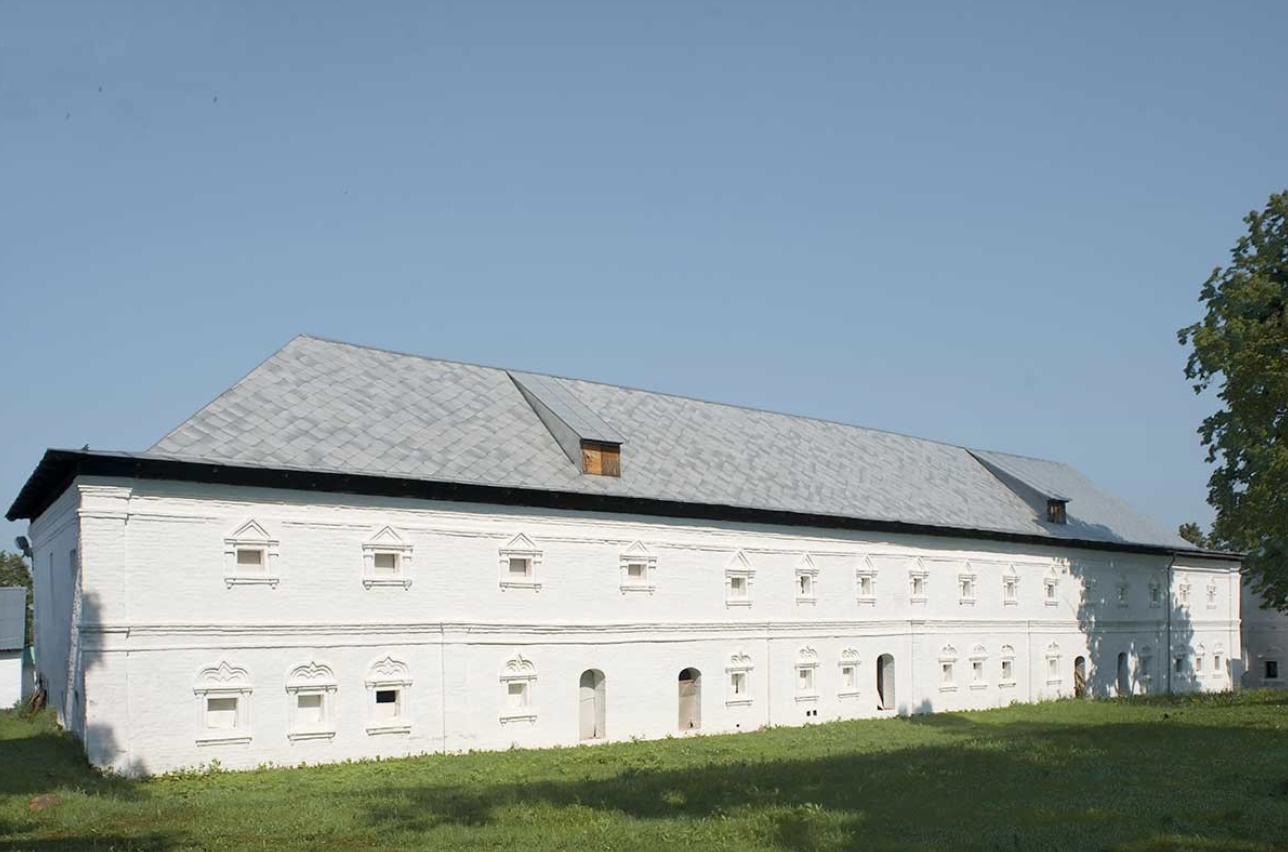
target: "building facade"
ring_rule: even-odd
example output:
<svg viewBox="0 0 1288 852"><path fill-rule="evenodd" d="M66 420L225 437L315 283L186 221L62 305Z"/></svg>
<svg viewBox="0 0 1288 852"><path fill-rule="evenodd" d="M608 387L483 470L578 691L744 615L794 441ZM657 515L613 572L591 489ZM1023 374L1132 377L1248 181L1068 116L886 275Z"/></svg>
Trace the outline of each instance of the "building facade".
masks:
<svg viewBox="0 0 1288 852"><path fill-rule="evenodd" d="M130 773L152 773L213 762L229 767L733 732L842 719L992 707L1069 696L1230 689L1244 680L1238 559L1192 549L1056 464L966 450L844 426L617 388L632 404L611 405L585 383L453 365L301 337L145 454L50 451L9 513L31 519L39 671L62 723L82 738L92 763ZM355 394L389 408L393 438L346 438L348 457L327 444L346 417L326 405L351 403ZM696 464L694 446L722 415L741 420L742 443L724 437ZM419 411L427 396L450 399L468 414ZM424 469L465 456L474 474ZM763 505L730 498L763 486ZM477 416L482 446L463 440ZM407 422L435 434L406 439ZM495 481L516 471L538 482ZM281 424L268 437L254 417ZM843 458L822 470L812 455ZM662 455L680 455L685 464L667 468ZM428 461L416 447L445 447ZM402 375L374 392L375 378Z"/></svg>

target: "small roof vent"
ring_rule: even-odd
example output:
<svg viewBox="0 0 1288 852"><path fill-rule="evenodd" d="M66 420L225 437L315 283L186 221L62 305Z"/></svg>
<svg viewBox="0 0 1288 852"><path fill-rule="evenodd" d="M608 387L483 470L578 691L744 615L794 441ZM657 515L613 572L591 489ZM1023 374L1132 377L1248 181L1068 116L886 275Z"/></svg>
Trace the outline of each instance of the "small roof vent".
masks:
<svg viewBox="0 0 1288 852"><path fill-rule="evenodd" d="M508 374L520 392L569 458L585 474L620 477L621 446L624 442L623 436L571 393L566 385L554 377L536 374L509 372Z"/></svg>
<svg viewBox="0 0 1288 852"><path fill-rule="evenodd" d="M1066 505L1068 501L1063 499L1053 498L1047 499L1047 521L1056 524L1063 524L1067 523Z"/></svg>

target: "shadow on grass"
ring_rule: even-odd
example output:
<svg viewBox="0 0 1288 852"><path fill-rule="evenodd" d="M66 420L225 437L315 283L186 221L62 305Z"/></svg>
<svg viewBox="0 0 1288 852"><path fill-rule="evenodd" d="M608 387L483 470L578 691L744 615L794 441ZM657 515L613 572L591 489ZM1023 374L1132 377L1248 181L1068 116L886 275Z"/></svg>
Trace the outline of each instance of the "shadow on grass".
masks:
<svg viewBox="0 0 1288 852"><path fill-rule="evenodd" d="M1200 839L1232 840L1244 833L1269 842L1278 838L1245 818L1251 804L1288 815L1288 799L1277 793L1288 781L1288 732L1155 720L1098 724L977 723L962 713L914 718L891 723L940 729L950 739L942 744L881 751L826 754L810 759L730 760L725 752L706 765L673 769L632 769L601 780L536 780L524 783L487 784L474 789L423 784L358 794L367 821L391 832L419 833L444 826L478 827L500 825L532 807L585 808L638 820L705 820L735 816L748 822L758 841L789 850L942 848L1117 848L1118 844L1161 842L1144 848L1178 848L1161 839L1179 832ZM1254 752L1278 755L1277 770L1265 766L1259 771L1236 756ZM1229 766L1213 766L1214 755L1227 755Z"/></svg>

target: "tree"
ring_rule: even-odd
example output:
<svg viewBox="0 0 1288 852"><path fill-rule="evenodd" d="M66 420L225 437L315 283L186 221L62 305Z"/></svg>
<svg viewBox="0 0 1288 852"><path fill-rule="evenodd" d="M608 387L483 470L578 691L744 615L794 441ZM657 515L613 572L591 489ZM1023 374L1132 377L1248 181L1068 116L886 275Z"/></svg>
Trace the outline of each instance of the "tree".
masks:
<svg viewBox="0 0 1288 852"><path fill-rule="evenodd" d="M1204 533L1199 525L1194 522L1187 522L1180 525L1178 529L1178 534L1184 539L1197 547L1204 549L1216 549L1217 545L1208 535Z"/></svg>
<svg viewBox="0 0 1288 852"><path fill-rule="evenodd" d="M31 572L22 556L18 554L12 554L0 549L0 587L23 586L26 590L26 642L33 643L32 622L33 587Z"/></svg>
<svg viewBox="0 0 1288 852"><path fill-rule="evenodd" d="M1178 331L1179 344L1192 346L1184 372L1198 394L1214 387L1222 408L1204 420L1198 431L1215 468L1209 479L1209 503L1217 510L1210 543L1225 548L1247 552L1245 571L1268 606L1288 612L1288 321L1284 318L1288 297L1288 193L1273 194L1264 210L1251 212L1243 219L1249 228L1232 249L1229 266L1216 268L1203 286L1200 298L1207 308L1204 319Z"/></svg>

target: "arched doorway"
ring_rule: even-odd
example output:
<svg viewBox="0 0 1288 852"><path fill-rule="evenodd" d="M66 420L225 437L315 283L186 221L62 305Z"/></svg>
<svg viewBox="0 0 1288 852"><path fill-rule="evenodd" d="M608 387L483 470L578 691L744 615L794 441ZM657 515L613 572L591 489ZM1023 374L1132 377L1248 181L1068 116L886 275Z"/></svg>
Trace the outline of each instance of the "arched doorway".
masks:
<svg viewBox="0 0 1288 852"><path fill-rule="evenodd" d="M678 726L680 730L690 730L699 729L701 725L701 676L699 670L692 668L685 668L678 675Z"/></svg>
<svg viewBox="0 0 1288 852"><path fill-rule="evenodd" d="M1117 657L1117 672L1116 676L1117 684L1117 695L1122 696L1130 695L1131 691L1129 675L1128 656L1126 652L1120 652Z"/></svg>
<svg viewBox="0 0 1288 852"><path fill-rule="evenodd" d="M894 658L889 654L883 654L878 657L876 667L877 708L881 710L895 709L895 681Z"/></svg>
<svg viewBox="0 0 1288 852"><path fill-rule="evenodd" d="M602 739L605 735L606 706L605 677L601 670L591 669L582 673L579 684L579 735L581 740L589 740Z"/></svg>
<svg viewBox="0 0 1288 852"><path fill-rule="evenodd" d="M1074 663L1074 697L1081 698L1086 696L1086 659L1082 656L1076 656Z"/></svg>

